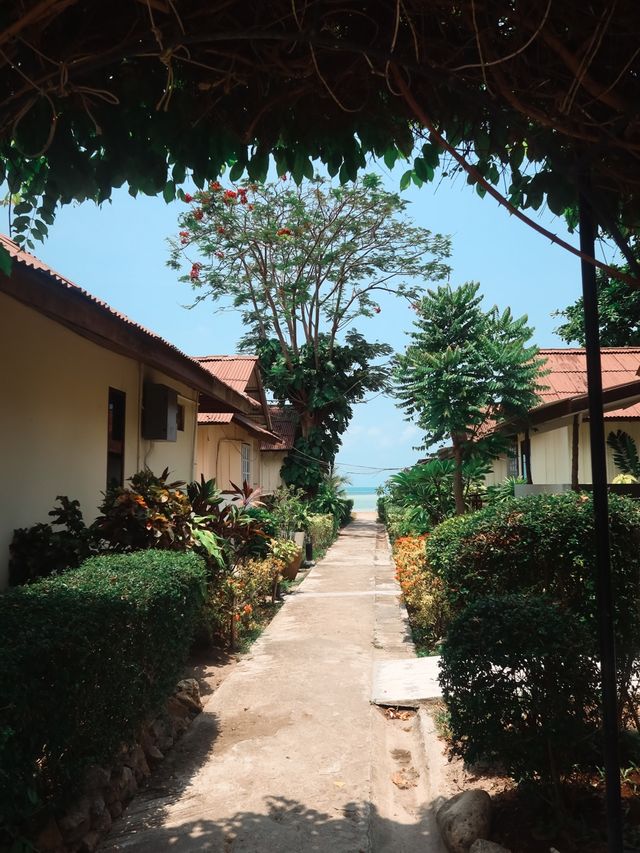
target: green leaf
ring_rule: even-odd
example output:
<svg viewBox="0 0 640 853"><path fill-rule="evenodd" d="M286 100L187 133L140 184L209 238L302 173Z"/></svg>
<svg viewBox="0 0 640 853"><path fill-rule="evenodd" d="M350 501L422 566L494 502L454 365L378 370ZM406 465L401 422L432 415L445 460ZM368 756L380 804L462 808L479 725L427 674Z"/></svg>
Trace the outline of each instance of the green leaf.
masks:
<svg viewBox="0 0 640 853"><path fill-rule="evenodd" d="M175 185L173 181L167 181L163 190L163 197L165 202L168 203L172 202L175 198L176 194L176 190Z"/></svg>
<svg viewBox="0 0 640 853"><path fill-rule="evenodd" d="M229 175L229 180L234 183L241 179L244 173L246 164L244 162L237 160L233 165L230 170Z"/></svg>
<svg viewBox="0 0 640 853"><path fill-rule="evenodd" d="M400 190L402 191L406 190L409 186L411 182L413 175L413 170L411 169L405 172L401 177L400 182Z"/></svg>
<svg viewBox="0 0 640 853"><path fill-rule="evenodd" d="M434 177L435 172L431 165L429 165L421 156L414 159L414 169L417 176L424 182L430 182Z"/></svg>
<svg viewBox="0 0 640 853"><path fill-rule="evenodd" d="M172 169L172 177L174 184L178 185L183 183L186 178L186 170L184 165L176 163Z"/></svg>
<svg viewBox="0 0 640 853"><path fill-rule="evenodd" d="M19 215L20 214L28 214L32 210L33 206L31 202L23 200L14 207L14 213Z"/></svg>
<svg viewBox="0 0 640 853"><path fill-rule="evenodd" d="M395 146L385 150L383 157L384 162L388 169L393 169L399 157L399 153Z"/></svg>
<svg viewBox="0 0 640 853"><path fill-rule="evenodd" d="M6 276L10 276L12 268L12 259L8 251L4 246L0 245L0 272L4 273Z"/></svg>

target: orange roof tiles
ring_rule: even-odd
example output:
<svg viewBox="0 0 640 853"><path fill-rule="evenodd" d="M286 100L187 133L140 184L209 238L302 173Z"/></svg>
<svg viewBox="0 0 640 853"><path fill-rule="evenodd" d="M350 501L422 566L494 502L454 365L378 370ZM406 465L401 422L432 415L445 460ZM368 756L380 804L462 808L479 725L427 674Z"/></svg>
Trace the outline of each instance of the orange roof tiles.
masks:
<svg viewBox="0 0 640 853"><path fill-rule="evenodd" d="M269 407L273 429L282 439L276 443L260 442L260 451L287 451L293 448L296 436L296 432L298 419L295 411L291 408L282 408L275 406Z"/></svg>
<svg viewBox="0 0 640 853"><path fill-rule="evenodd" d="M541 378L540 384L547 387L539 393L541 405L587 393L586 357L584 348L540 349L540 355L547 359L544 369L550 372ZM605 389L636 380L640 374L640 347L603 347L601 351L602 375L603 388ZM635 404L626 408L605 412L605 418L610 420L615 419L640 417L640 404Z"/></svg>
<svg viewBox="0 0 640 853"><path fill-rule="evenodd" d="M248 356L234 355L230 356L210 355L195 358L205 369L238 391L245 393L249 381L258 361L257 356Z"/></svg>

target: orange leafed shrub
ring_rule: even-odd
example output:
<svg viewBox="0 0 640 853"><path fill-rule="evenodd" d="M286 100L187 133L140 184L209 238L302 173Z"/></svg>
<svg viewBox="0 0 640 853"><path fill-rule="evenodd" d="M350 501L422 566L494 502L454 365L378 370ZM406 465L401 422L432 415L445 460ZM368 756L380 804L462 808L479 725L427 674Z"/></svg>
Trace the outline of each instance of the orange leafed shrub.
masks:
<svg viewBox="0 0 640 853"><path fill-rule="evenodd" d="M398 538L394 543L392 552L396 568L396 577L400 584L411 622L414 636L418 644L433 649L443 635L449 620L449 614L444 597L442 583L429 568L425 547L428 534L418 536L407 536Z"/></svg>

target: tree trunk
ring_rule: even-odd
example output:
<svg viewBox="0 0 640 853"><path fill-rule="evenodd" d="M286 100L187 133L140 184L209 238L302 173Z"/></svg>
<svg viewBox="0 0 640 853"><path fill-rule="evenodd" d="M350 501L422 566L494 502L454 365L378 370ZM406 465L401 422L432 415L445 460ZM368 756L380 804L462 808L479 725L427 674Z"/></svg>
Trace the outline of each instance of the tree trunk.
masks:
<svg viewBox="0 0 640 853"><path fill-rule="evenodd" d="M452 437L453 445L455 465L453 485L455 502L456 515L460 515L465 514L466 508L464 498L462 467L462 448L457 438Z"/></svg>

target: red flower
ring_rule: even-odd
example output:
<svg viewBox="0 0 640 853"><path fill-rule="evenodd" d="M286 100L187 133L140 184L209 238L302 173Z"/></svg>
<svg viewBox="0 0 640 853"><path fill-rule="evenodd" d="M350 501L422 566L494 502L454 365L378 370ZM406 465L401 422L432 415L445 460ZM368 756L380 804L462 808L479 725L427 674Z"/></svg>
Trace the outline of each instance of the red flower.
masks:
<svg viewBox="0 0 640 853"><path fill-rule="evenodd" d="M202 267L202 264L196 261L192 266L190 274L190 278L193 280L197 280L199 277L200 271Z"/></svg>
<svg viewBox="0 0 640 853"><path fill-rule="evenodd" d="M211 190L218 191L222 189L222 188L221 184L217 181L215 181L210 183L210 188Z"/></svg>
<svg viewBox="0 0 640 853"><path fill-rule="evenodd" d="M284 174L280 176L280 178L282 181L286 181L287 179L287 175L285 172Z"/></svg>
<svg viewBox="0 0 640 853"><path fill-rule="evenodd" d="M374 309L375 313L379 313L381 312L381 308L379 306L375 306Z"/></svg>
<svg viewBox="0 0 640 853"><path fill-rule="evenodd" d="M215 254L219 259L223 259L224 257L224 253L220 251L216 251Z"/></svg>
<svg viewBox="0 0 640 853"><path fill-rule="evenodd" d="M203 219L204 214L202 210L200 209L196 209L193 214L195 219L199 221Z"/></svg>
<svg viewBox="0 0 640 853"><path fill-rule="evenodd" d="M241 197L240 195L240 200L241 204L246 204L247 202L247 200L246 195L242 195Z"/></svg>
<svg viewBox="0 0 640 853"><path fill-rule="evenodd" d="M248 209L249 211L253 211L254 207L254 205L252 204L248 204Z"/></svg>
<svg viewBox="0 0 640 853"><path fill-rule="evenodd" d="M217 229L217 232L222 235L224 235L225 234L225 230L223 226L219 226Z"/></svg>
<svg viewBox="0 0 640 853"><path fill-rule="evenodd" d="M188 193L187 192L184 196L184 201L187 203L191 203L193 200L193 196Z"/></svg>
<svg viewBox="0 0 640 853"><path fill-rule="evenodd" d="M189 231L185 230L179 232L179 236L184 237L189 237Z"/></svg>
<svg viewBox="0 0 640 853"><path fill-rule="evenodd" d="M284 228L280 228L277 232L277 236L291 236L292 232L289 228L283 227Z"/></svg>
<svg viewBox="0 0 640 853"><path fill-rule="evenodd" d="M231 190L226 190L224 194L225 198L229 199L233 199L236 198L237 194L235 191Z"/></svg>

